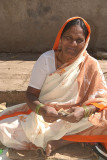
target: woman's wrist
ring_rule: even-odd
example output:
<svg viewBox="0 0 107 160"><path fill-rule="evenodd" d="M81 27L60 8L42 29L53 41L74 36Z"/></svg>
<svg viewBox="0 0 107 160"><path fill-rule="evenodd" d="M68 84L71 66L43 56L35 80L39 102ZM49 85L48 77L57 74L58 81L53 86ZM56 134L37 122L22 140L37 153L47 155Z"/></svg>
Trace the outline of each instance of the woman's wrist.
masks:
<svg viewBox="0 0 107 160"><path fill-rule="evenodd" d="M95 113L96 109L96 107L92 105L88 105L90 106L82 106L84 109L84 117L88 117L94 113Z"/></svg>
<svg viewBox="0 0 107 160"><path fill-rule="evenodd" d="M41 103L40 103L38 104L37 104L35 109L35 113L39 114L40 108L41 108L45 105Z"/></svg>

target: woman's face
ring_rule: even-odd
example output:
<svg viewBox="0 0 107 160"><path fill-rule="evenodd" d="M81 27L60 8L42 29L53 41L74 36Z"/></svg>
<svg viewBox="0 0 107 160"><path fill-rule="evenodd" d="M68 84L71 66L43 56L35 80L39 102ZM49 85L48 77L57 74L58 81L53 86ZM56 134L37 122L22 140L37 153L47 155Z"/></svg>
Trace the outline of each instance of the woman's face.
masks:
<svg viewBox="0 0 107 160"><path fill-rule="evenodd" d="M61 38L61 46L62 52L65 56L65 53L68 58L73 58L75 57L81 52L85 45L85 36L82 28L78 25L74 25L65 32L64 33Z"/></svg>

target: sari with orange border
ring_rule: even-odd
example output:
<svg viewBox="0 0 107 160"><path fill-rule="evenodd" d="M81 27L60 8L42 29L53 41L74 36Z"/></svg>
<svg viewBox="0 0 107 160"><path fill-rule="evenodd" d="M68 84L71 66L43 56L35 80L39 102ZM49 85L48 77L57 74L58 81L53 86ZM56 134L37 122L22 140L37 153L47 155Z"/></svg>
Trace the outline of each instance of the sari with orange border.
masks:
<svg viewBox="0 0 107 160"><path fill-rule="evenodd" d="M62 66L53 73L47 76L45 81L42 87L39 99L40 103L49 104L57 109L58 111L61 107L61 105L65 107L62 108L66 110L70 107L75 106L81 106L86 105L89 107L93 105L100 109L89 117L84 118L77 123L70 123L60 119L52 123L45 122L43 118L30 110L26 104L22 104L8 108L8 110L11 114L11 110L16 110L15 114L6 115L6 111L0 112L0 128L1 134L0 139L6 146L18 149L29 149L30 142L33 144L43 148L45 148L48 141L53 140L57 140L62 138L66 140L78 142L102 142L106 147L107 141L107 87L104 78L103 74L97 61L88 54L86 50L89 41L90 33L90 28L87 22L82 19L86 25L89 33L86 40L86 44L83 50L75 60L76 61L70 61ZM54 51L58 49L60 41L62 31L65 26L68 22L80 17L71 18L64 24L59 32L54 45L53 48ZM23 134L24 141L18 136Z"/></svg>

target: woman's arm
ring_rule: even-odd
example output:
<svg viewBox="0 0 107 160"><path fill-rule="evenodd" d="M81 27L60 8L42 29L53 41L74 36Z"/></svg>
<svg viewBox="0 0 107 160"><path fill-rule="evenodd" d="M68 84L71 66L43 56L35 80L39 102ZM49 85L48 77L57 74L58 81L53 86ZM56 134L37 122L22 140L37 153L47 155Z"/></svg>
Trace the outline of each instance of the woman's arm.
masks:
<svg viewBox="0 0 107 160"><path fill-rule="evenodd" d="M39 100L38 99L40 92L40 90L38 89L36 89L32 87L28 86L26 93L26 100L28 105L31 110L35 112L36 110L36 106L40 104Z"/></svg>
<svg viewBox="0 0 107 160"><path fill-rule="evenodd" d="M36 89L29 86L28 86L26 94L27 103L29 107L32 111L36 112L36 107L41 104L38 98L39 98L39 95L41 90ZM39 110L38 113L39 115L43 116L43 117L45 121L50 123L56 121L58 118L59 120L58 113L55 108L51 107L52 106L42 104L42 105Z"/></svg>
<svg viewBox="0 0 107 160"><path fill-rule="evenodd" d="M80 106L73 107L66 111L70 113L70 114L66 116L63 116L60 118L66 121L70 121L68 122L74 123L79 122L82 118L87 117L88 117L92 114L96 112L97 108L95 106L91 105L90 106L78 107Z"/></svg>

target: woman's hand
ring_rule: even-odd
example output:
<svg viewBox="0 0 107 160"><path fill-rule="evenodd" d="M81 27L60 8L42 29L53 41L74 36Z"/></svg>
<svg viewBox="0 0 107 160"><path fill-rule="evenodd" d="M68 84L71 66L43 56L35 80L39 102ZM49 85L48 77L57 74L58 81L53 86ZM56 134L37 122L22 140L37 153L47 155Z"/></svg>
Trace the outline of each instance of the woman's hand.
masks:
<svg viewBox="0 0 107 160"><path fill-rule="evenodd" d="M57 120L58 119L59 119L58 113L55 108L48 106L44 106L39 109L39 114L43 116L44 120L49 123L51 123Z"/></svg>
<svg viewBox="0 0 107 160"><path fill-rule="evenodd" d="M66 116L62 116L61 119L62 119L69 122L74 123L79 122L84 116L84 108L82 107L73 107L70 109L66 111L71 113L70 114Z"/></svg>

